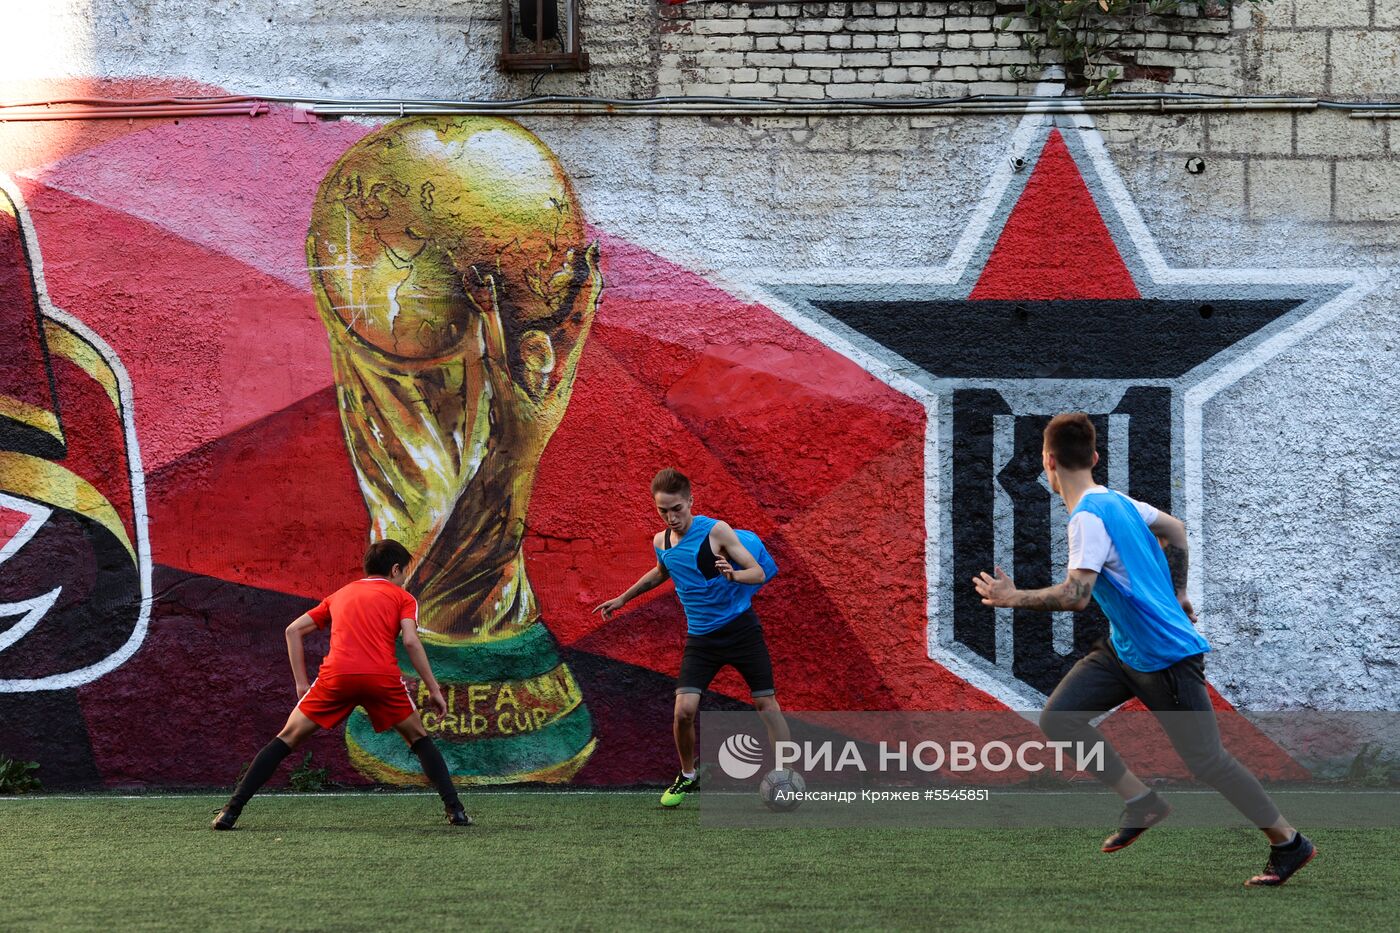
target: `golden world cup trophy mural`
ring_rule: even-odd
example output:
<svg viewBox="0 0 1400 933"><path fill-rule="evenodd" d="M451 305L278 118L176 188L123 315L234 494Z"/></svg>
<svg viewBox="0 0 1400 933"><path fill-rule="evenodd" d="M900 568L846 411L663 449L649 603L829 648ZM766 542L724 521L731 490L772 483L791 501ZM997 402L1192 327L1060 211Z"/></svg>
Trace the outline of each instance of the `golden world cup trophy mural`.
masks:
<svg viewBox="0 0 1400 933"><path fill-rule="evenodd" d="M576 683L542 621L522 552L526 515L539 459L563 416L602 289L597 243L590 244L571 184L553 153L522 126L502 118L431 118L397 120L353 145L330 171L318 191L307 242L308 263L319 311L328 332L345 438L371 518L371 538L400 540L414 556L407 587L419 600L425 647L450 705L446 715L423 718L461 783L570 780L596 747L592 721ZM392 783L419 782L417 762L394 732L376 734L358 709L347 725L348 751L356 767L370 778ZM404 674L416 677L402 655Z"/></svg>

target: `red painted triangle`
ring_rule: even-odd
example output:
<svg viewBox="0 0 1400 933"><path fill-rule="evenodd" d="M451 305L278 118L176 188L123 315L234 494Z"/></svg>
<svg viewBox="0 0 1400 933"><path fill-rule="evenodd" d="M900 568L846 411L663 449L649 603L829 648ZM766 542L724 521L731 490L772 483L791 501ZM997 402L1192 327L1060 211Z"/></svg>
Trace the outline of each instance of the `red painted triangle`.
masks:
<svg viewBox="0 0 1400 933"><path fill-rule="evenodd" d="M16 537L31 519L30 515L24 512L0 506L0 550Z"/></svg>
<svg viewBox="0 0 1400 933"><path fill-rule="evenodd" d="M1308 780L1312 775L1303 765L1296 761L1258 726L1241 713L1211 685L1206 684L1223 741L1227 749L1258 777L1269 780L1292 781ZM1109 714L1099 727L1124 757L1155 776L1190 780L1190 772L1171 748L1164 732L1154 728L1143 729L1149 709L1136 697Z"/></svg>
<svg viewBox="0 0 1400 933"><path fill-rule="evenodd" d="M360 560L369 532L369 520L345 444L334 386L316 392L293 405L194 450L147 476L154 555L163 565L243 585L316 599L359 575Z"/></svg>
<svg viewBox="0 0 1400 933"><path fill-rule="evenodd" d="M970 298L1011 300L1094 299L1132 299L1140 297L1129 272L1076 165L1058 130L1052 130L1029 180L1004 227Z"/></svg>

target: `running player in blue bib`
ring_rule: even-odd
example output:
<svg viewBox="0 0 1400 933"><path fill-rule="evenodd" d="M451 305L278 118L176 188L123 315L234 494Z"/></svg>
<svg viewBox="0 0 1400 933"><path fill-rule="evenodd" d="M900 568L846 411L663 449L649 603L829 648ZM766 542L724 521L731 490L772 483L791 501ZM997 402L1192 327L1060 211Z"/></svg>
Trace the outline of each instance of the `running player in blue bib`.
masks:
<svg viewBox="0 0 1400 933"><path fill-rule="evenodd" d="M635 597L672 579L687 620L687 634L676 691L673 731L682 770L661 797L662 806L675 807L698 788L695 722L701 694L725 665L733 666L747 682L756 709L768 730L770 741L789 741L790 735L776 697L771 661L759 620L751 608L752 595L778 570L755 534L735 530L723 521L692 513L692 493L689 478L669 467L656 474L651 486L655 507L667 526L652 539L657 564L621 595L594 608L607 620Z"/></svg>
<svg viewBox="0 0 1400 933"><path fill-rule="evenodd" d="M1043 465L1052 490L1062 497L1068 514L1068 576L1060 585L1038 590L1019 590L999 567L972 580L985 605L1050 611L1083 610L1092 595L1110 621L1110 636L1072 667L1051 695L1039 719L1042 730L1053 740L1104 744L1103 769L1095 775L1125 800L1120 829L1103 842L1103 852L1119 851L1172 812L1169 804L1132 773L1090 721L1136 696L1154 713L1178 713L1157 719L1196 778L1212 786L1267 835L1272 849L1264 871L1244 882L1249 886L1280 886L1315 855L1314 844L1286 822L1255 777L1224 749L1204 677L1204 653L1211 649L1194 628L1195 613L1187 597L1188 541L1184 524L1172 516L1095 483L1091 471L1098 461L1094 424L1083 412L1054 417L1044 430Z"/></svg>

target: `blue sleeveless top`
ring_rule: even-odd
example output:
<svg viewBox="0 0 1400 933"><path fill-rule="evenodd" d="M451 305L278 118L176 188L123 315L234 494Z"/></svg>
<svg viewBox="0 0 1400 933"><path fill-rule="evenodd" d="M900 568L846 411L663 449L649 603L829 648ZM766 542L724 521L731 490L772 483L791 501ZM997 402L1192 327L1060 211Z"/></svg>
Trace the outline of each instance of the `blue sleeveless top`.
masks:
<svg viewBox="0 0 1400 933"><path fill-rule="evenodd" d="M1092 595L1110 621L1110 641L1121 660L1134 669L1145 673L1161 670L1184 658L1211 650L1179 605L1162 548L1132 502L1125 496L1112 492L1085 494L1075 510L1092 513L1102 521L1127 575L1126 585L1105 574L1100 575Z"/></svg>
<svg viewBox="0 0 1400 933"><path fill-rule="evenodd" d="M705 635L720 629L750 608L753 595L763 584L753 585L730 582L715 566L715 557L707 539L718 520L697 514L685 535L665 549L656 549L658 561L669 573L686 616L688 635ZM740 541L765 571L765 583L777 573L777 566L756 534L750 531L735 530Z"/></svg>

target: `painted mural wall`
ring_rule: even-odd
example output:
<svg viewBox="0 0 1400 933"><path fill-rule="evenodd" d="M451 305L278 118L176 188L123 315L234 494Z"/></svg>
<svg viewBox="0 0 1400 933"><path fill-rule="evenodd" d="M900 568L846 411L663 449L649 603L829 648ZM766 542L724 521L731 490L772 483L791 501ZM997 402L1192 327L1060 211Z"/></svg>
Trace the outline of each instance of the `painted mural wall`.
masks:
<svg viewBox="0 0 1400 933"><path fill-rule="evenodd" d="M449 697L449 713L427 723L464 782L565 781L603 785L663 780L673 768L669 717L685 628L669 589L605 622L589 611L651 566L651 474L673 464L694 478L698 510L760 533L783 570L758 600L784 705L793 710L1036 709L1066 667L1106 629L1099 612L1047 614L982 608L967 580L997 562L1026 586L1054 583L1065 559L1064 516L1040 477L1039 431L1053 412L1082 408L1099 426L1101 479L1186 518L1195 544L1193 584L1220 708L1396 708L1395 567L1394 310L1382 253L1298 223L1263 228L1201 204L1185 172L1168 176L1089 118L941 118L912 129L910 150L860 153L872 122L441 117L308 123L281 105L265 116L6 125L0 138L0 689L0 753L39 760L50 784L222 785L282 722L295 699L280 630L357 572L367 542L390 536L409 546L430 659ZM358 717L309 746L340 782L413 780L402 751ZM727 670L704 699L708 708L745 708L744 684Z"/></svg>

